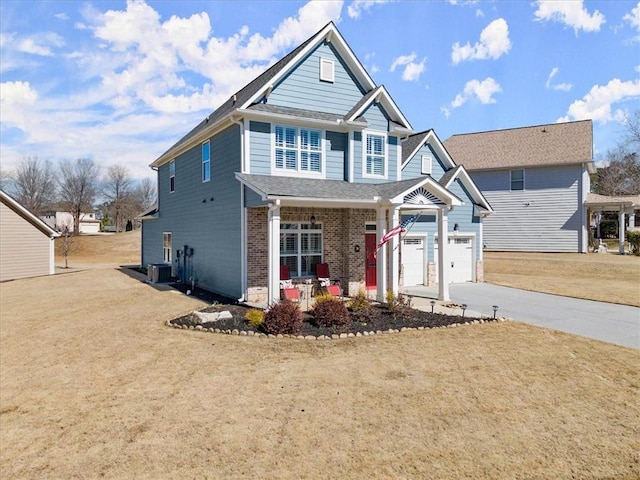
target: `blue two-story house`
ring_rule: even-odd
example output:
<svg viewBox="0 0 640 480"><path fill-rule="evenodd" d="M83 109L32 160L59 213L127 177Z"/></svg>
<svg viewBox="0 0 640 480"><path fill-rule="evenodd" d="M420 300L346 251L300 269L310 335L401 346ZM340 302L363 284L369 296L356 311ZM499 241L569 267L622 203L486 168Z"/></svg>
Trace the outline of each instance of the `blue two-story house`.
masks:
<svg viewBox="0 0 640 480"><path fill-rule="evenodd" d="M142 217L142 265L164 263L172 265L173 274L186 281L197 280L199 286L227 296L253 302L273 303L280 298L280 265L287 265L294 284L316 278L315 265L327 262L332 280L339 280L347 296L362 290L373 290L381 301L389 289L397 294L401 286L438 284L440 298L447 301L449 282L482 280L482 218L493 211L462 166L456 166L433 130L416 134L384 86L376 85L332 22L327 25L235 94L150 165L158 172L158 207ZM418 219L376 251L378 241L401 221L417 213Z"/></svg>

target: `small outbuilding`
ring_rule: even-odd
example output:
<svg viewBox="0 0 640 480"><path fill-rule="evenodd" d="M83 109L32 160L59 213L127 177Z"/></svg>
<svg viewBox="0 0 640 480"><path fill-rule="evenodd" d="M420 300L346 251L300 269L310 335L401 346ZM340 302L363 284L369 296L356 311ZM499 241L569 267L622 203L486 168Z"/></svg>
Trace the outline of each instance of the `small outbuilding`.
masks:
<svg viewBox="0 0 640 480"><path fill-rule="evenodd" d="M54 255L54 240L60 234L30 212L4 191L0 190L0 281L12 280L21 278L53 274L55 273Z"/></svg>

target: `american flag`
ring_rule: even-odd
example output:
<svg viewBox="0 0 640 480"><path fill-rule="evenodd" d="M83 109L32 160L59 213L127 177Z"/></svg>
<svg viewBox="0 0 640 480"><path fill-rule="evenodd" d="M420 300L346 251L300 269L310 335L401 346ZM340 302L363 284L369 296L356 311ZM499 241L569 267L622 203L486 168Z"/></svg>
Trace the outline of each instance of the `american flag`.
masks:
<svg viewBox="0 0 640 480"><path fill-rule="evenodd" d="M414 222L415 222L419 215L420 214L416 214L398 224L397 226L385 233L376 247L375 254L376 256L379 249L388 241L394 236L405 232L408 226Z"/></svg>

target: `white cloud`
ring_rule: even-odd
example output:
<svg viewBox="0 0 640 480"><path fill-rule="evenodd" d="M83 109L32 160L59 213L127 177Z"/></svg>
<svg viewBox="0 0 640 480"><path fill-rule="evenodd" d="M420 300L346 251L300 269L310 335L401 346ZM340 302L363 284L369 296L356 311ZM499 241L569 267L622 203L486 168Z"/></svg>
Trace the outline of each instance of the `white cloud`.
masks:
<svg viewBox="0 0 640 480"><path fill-rule="evenodd" d="M640 42L640 3L639 1L636 7L635 7L628 13L623 16L623 20L627 21L631 27L635 29L638 33L634 39L635 41Z"/></svg>
<svg viewBox="0 0 640 480"><path fill-rule="evenodd" d="M354 19L358 19L363 11L368 12L374 5L379 4L383 4L388 3L393 0L353 0L351 4L347 8L347 13L349 17Z"/></svg>
<svg viewBox="0 0 640 480"><path fill-rule="evenodd" d="M502 91L501 86L491 77L487 77L485 80L481 81L474 79L467 82L462 92L456 95L455 99L451 102L449 107L441 107L441 110L447 118L450 116L452 109L458 108L474 97L480 104L492 104L497 102L493 95Z"/></svg>
<svg viewBox="0 0 640 480"><path fill-rule="evenodd" d="M404 67L402 75L402 79L405 81L417 81L425 69L427 59L423 58L418 62L415 61L417 57L416 53L413 52L409 55L403 55L395 58L390 68L390 72L394 72L397 67Z"/></svg>
<svg viewBox="0 0 640 480"><path fill-rule="evenodd" d="M55 14L54 17L60 20L68 20L69 18L68 14L64 13L57 13L59 14Z"/></svg>
<svg viewBox="0 0 640 480"><path fill-rule="evenodd" d="M612 106L633 100L640 100L640 80L628 81L622 81L615 77L604 86L594 85L589 92L580 100L574 101L569 107L567 115L557 120L560 122L589 119L603 123L615 120L622 122L625 117L625 111L621 108L614 109Z"/></svg>
<svg viewBox="0 0 640 480"><path fill-rule="evenodd" d="M507 22L502 18L495 20L482 30L479 41L472 46L469 42L462 46L457 41L452 48L452 60L454 64L469 60L496 59L509 51L511 47L511 42L509 38L509 31Z"/></svg>
<svg viewBox="0 0 640 480"><path fill-rule="evenodd" d="M561 23L573 28L576 33L580 30L588 32L597 32L606 21L605 16L597 10L591 15L585 7L582 0L574 0L570 1L564 0L560 1L556 0L537 0L538 9L534 13L537 21L553 21Z"/></svg>
<svg viewBox="0 0 640 480"><path fill-rule="evenodd" d="M559 71L559 67L554 67L550 73L547 79L546 84L546 88L555 90L564 91L569 91L572 89L573 85L569 83L562 83L552 84L552 80Z"/></svg>
<svg viewBox="0 0 640 480"><path fill-rule="evenodd" d="M44 32L29 36L19 37L14 33L8 34L6 33L0 34L0 47L5 48L11 47L18 52L41 56L54 56L52 48L59 48L65 45L64 39L56 33L52 32Z"/></svg>

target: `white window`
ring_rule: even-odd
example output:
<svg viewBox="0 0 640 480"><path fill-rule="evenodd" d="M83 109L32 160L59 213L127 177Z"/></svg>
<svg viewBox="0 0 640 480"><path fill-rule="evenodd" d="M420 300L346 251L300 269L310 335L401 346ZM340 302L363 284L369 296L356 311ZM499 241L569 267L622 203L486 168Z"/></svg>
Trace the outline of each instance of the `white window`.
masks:
<svg viewBox="0 0 640 480"><path fill-rule="evenodd" d="M318 223L281 223L280 232L280 265L288 265L291 278L295 277L316 276L316 265L322 262L322 254L323 238L322 225Z"/></svg>
<svg viewBox="0 0 640 480"><path fill-rule="evenodd" d="M333 60L324 58L320 58L319 69L319 77L321 81L329 82L334 83L334 64Z"/></svg>
<svg viewBox="0 0 640 480"><path fill-rule="evenodd" d="M381 134L365 133L365 141L364 176L367 177L386 177L387 169L387 162L386 135Z"/></svg>
<svg viewBox="0 0 640 480"><path fill-rule="evenodd" d="M170 188L170 192L174 192L175 190L175 160L171 160L169 164L169 170Z"/></svg>
<svg viewBox="0 0 640 480"><path fill-rule="evenodd" d="M172 263L172 232L163 232L163 261L167 263Z"/></svg>
<svg viewBox="0 0 640 480"><path fill-rule="evenodd" d="M206 140L206 142L202 144L202 182L206 182L210 181L211 176L210 159L210 142Z"/></svg>
<svg viewBox="0 0 640 480"><path fill-rule="evenodd" d="M524 184L524 172L523 168L518 170L511 170L511 190L524 190L525 185Z"/></svg>
<svg viewBox="0 0 640 480"><path fill-rule="evenodd" d="M421 170L422 174L429 174L429 176L432 172L432 156L430 155L423 155L421 159Z"/></svg>
<svg viewBox="0 0 640 480"><path fill-rule="evenodd" d="M321 174L323 167L323 153L322 140L323 136L322 131L310 129L276 125L274 134L275 144L274 154L276 171L285 171L306 173L313 174Z"/></svg>

